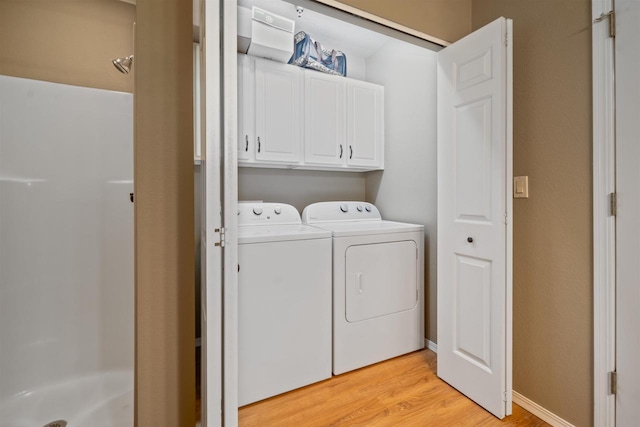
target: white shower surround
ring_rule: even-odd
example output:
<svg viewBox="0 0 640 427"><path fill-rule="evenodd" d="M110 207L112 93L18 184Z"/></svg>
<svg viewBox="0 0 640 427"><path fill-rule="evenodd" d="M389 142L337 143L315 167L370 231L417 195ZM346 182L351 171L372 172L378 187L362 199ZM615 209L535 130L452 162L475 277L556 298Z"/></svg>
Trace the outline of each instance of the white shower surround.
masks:
<svg viewBox="0 0 640 427"><path fill-rule="evenodd" d="M99 425L99 418L84 422L81 415L92 408L96 411L115 410L112 416L119 417L128 405L132 406L134 341L133 234L133 206L129 201L129 193L133 191L133 115L131 94L0 76L0 379L0 426L20 426L19 420L29 420L26 425L43 425L56 419L75 420L74 425L130 426L132 422ZM50 419L52 407L67 412ZM103 413L102 420L111 419Z"/></svg>
<svg viewBox="0 0 640 427"><path fill-rule="evenodd" d="M48 385L13 396L0 404L0 427L26 427L43 426L53 421L62 420L68 421L68 427L124 427L133 426L134 407L133 402L133 371L112 371L72 379L60 383Z"/></svg>

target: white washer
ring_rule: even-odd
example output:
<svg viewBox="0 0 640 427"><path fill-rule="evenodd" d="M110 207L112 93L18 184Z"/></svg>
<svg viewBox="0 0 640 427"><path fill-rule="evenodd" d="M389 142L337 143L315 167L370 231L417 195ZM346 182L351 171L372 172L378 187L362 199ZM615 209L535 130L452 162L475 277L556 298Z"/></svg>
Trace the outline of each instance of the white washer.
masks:
<svg viewBox="0 0 640 427"><path fill-rule="evenodd" d="M303 210L302 222L330 231L333 237L333 374L339 374L416 350L424 348L424 313L423 306L424 270L423 253L424 237L423 226L382 220L380 213L374 205L362 202L326 202L309 205Z"/></svg>
<svg viewBox="0 0 640 427"><path fill-rule="evenodd" d="M239 271L238 344L238 370L239 406L244 405L312 383L331 377L331 236L329 232L301 224L300 214L293 206L274 203L240 203L238 216Z"/></svg>

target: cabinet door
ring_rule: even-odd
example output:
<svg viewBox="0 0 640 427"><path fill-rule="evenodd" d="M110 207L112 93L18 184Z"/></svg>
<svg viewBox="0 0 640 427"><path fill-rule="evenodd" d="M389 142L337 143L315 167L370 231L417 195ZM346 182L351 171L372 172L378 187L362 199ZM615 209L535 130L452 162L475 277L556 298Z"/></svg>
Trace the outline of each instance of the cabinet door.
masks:
<svg viewBox="0 0 640 427"><path fill-rule="evenodd" d="M240 53L238 56L238 144L238 161L253 160L255 133L255 83L254 58Z"/></svg>
<svg viewBox="0 0 640 427"><path fill-rule="evenodd" d="M375 168L383 168L384 116L384 88L378 85L349 79L347 83L347 153L347 164L351 166Z"/></svg>
<svg viewBox="0 0 640 427"><path fill-rule="evenodd" d="M341 165L345 163L346 156L345 137L345 78L333 76L309 70L305 70L305 95L304 99L305 123L304 135L305 139L305 148L304 157L305 163L324 165Z"/></svg>
<svg viewBox="0 0 640 427"><path fill-rule="evenodd" d="M297 67L260 59L255 59L255 98L256 148L255 157L257 161L296 163L300 161L300 148L303 135L303 115L302 111L303 81L303 70Z"/></svg>

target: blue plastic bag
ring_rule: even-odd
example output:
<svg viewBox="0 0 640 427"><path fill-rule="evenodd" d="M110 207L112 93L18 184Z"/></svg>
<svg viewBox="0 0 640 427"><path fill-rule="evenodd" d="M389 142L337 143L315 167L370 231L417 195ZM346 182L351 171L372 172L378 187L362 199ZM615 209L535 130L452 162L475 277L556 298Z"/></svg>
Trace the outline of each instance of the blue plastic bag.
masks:
<svg viewBox="0 0 640 427"><path fill-rule="evenodd" d="M347 68L346 57L344 53L334 49L330 50L323 48L319 42L312 39L305 31L300 31L294 37L294 52L292 57L288 63L306 68L312 69L330 74L345 76L347 75Z"/></svg>

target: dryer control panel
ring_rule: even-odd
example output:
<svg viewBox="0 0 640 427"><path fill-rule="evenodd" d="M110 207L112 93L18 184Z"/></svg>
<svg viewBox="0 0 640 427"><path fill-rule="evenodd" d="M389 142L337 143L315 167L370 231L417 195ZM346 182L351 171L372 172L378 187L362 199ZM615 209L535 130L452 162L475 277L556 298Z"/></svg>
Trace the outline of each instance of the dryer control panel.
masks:
<svg viewBox="0 0 640 427"><path fill-rule="evenodd" d="M288 204L276 203L250 202L238 202L238 226L244 226L267 225L294 225L301 224L301 218L299 213L296 208Z"/></svg>
<svg viewBox="0 0 640 427"><path fill-rule="evenodd" d="M381 220L381 216L377 208L372 204L364 202L354 201L340 201L336 202L323 202L311 204L304 209L302 216L304 223L309 224L325 222L348 221L352 221Z"/></svg>

